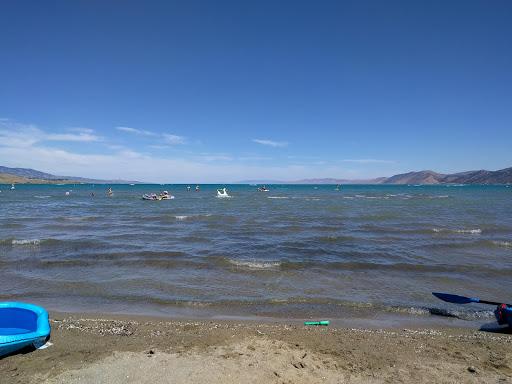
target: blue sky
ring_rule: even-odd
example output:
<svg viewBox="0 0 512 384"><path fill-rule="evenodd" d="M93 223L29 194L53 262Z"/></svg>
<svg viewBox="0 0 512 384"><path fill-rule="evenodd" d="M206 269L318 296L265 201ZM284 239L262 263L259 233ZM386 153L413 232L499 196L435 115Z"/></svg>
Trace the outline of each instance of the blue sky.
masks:
<svg viewBox="0 0 512 384"><path fill-rule="evenodd" d="M30 167L58 174L164 182L223 182L250 179L274 179L289 180L313 177L364 178L424 169L448 172L485 168L496 169L512 166L512 1L168 1L21 1L0 2L0 165Z"/></svg>

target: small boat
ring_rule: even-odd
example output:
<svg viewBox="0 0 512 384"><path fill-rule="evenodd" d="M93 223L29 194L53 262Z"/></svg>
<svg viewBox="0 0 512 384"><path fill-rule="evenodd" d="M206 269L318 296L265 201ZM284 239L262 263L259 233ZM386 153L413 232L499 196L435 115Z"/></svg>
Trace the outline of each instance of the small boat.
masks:
<svg viewBox="0 0 512 384"><path fill-rule="evenodd" d="M231 197L227 192L226 188L221 188L223 189L217 189L217 197L220 198L229 198Z"/></svg>
<svg viewBox="0 0 512 384"><path fill-rule="evenodd" d="M260 187L259 186L258 191L263 192L267 192L271 191L265 186L261 186L263 187Z"/></svg>
<svg viewBox="0 0 512 384"><path fill-rule="evenodd" d="M47 311L44 308L31 304L16 302L0 302L0 356L7 355L27 347L38 347L44 345L46 341L50 339L50 325Z"/></svg>
<svg viewBox="0 0 512 384"><path fill-rule="evenodd" d="M163 191L162 193L158 194L158 195L154 193L148 194L143 194L142 199L145 200L157 201L164 200L168 200L176 198L172 195L170 195L168 191Z"/></svg>
<svg viewBox="0 0 512 384"><path fill-rule="evenodd" d="M11 185L11 189L10 187L11 190L15 190L15 186L13 182Z"/></svg>
<svg viewBox="0 0 512 384"><path fill-rule="evenodd" d="M153 193L149 194L143 194L142 197L143 200L163 200L159 196Z"/></svg>
<svg viewBox="0 0 512 384"><path fill-rule="evenodd" d="M167 191L163 191L163 192L159 194L160 199L165 200L174 199L174 196L169 194L169 192Z"/></svg>

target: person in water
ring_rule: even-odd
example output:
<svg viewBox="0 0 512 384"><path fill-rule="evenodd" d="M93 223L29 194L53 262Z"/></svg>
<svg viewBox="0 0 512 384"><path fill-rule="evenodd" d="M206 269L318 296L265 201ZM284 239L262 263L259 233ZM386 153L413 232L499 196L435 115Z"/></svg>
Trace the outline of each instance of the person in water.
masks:
<svg viewBox="0 0 512 384"><path fill-rule="evenodd" d="M506 304L500 304L502 305L498 305L494 313L495 313L496 318L499 325L503 325L508 324L511 328L512 326L512 307L510 307Z"/></svg>

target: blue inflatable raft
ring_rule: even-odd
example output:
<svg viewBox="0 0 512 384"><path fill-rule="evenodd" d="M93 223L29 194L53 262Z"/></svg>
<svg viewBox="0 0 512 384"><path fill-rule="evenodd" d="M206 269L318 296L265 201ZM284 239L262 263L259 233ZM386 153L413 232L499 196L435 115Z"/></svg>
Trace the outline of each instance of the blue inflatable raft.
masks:
<svg viewBox="0 0 512 384"><path fill-rule="evenodd" d="M50 328L48 314L44 308L31 304L16 302L0 302L0 357L1 357L27 347L32 346L36 347L45 343L50 338Z"/></svg>

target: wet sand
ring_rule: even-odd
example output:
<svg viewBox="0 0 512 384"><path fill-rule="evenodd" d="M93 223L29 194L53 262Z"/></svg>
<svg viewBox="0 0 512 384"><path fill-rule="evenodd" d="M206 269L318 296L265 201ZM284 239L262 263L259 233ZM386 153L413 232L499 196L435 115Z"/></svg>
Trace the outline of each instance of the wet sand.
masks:
<svg viewBox="0 0 512 384"><path fill-rule="evenodd" d="M10 356L0 360L1 383L278 383L465 383L512 383L512 335L507 333L495 333L461 329L369 329L322 327L307 327L297 324L245 321L191 321L136 317L95 317L88 315L52 315L52 346L46 349Z"/></svg>

